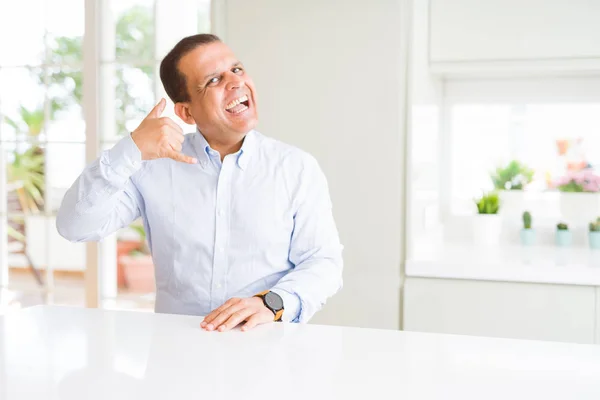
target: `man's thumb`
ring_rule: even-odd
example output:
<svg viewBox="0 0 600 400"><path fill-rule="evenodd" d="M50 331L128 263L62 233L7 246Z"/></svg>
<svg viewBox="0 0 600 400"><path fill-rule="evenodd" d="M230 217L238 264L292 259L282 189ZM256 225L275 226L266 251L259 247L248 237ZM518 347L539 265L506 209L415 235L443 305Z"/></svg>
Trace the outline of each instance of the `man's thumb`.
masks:
<svg viewBox="0 0 600 400"><path fill-rule="evenodd" d="M166 102L164 98L161 98L161 99L157 105L152 109L146 118L159 118L164 110L166 105Z"/></svg>

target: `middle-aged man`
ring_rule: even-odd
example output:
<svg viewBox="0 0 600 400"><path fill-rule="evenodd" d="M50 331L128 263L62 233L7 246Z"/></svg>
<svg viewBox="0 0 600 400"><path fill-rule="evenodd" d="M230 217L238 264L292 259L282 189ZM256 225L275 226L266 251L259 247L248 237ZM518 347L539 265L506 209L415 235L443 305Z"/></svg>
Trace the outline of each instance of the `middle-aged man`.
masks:
<svg viewBox="0 0 600 400"><path fill-rule="evenodd" d="M214 35L200 34L182 39L164 58L160 67L160 76L166 92L175 105L175 112L184 122L197 126L196 132L184 135L182 129L168 117L160 117L167 103L162 99L135 130L85 168L66 194L58 213L57 228L62 236L73 242L100 240L142 216L155 266L156 286L156 312L206 316L201 325L206 330L226 331L243 323L242 331L270 321L307 322L342 285L342 250L334 220L326 179L315 159L304 151L265 136L254 130L257 123L256 91L252 81L229 47Z"/></svg>

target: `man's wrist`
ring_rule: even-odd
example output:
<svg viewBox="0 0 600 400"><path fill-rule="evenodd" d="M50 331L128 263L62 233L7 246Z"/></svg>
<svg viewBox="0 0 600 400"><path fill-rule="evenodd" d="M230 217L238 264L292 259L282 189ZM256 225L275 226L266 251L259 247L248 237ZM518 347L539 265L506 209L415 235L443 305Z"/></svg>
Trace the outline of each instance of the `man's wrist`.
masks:
<svg viewBox="0 0 600 400"><path fill-rule="evenodd" d="M118 174L125 178L128 178L141 168L142 162L141 152L130 135L128 135L117 142L108 152L108 157L110 165Z"/></svg>
<svg viewBox="0 0 600 400"><path fill-rule="evenodd" d="M292 322L297 319L299 315L301 306L301 302L299 297L295 294L279 288L272 288L271 291L277 294L282 298L284 307L284 313L283 311L282 321L287 322Z"/></svg>

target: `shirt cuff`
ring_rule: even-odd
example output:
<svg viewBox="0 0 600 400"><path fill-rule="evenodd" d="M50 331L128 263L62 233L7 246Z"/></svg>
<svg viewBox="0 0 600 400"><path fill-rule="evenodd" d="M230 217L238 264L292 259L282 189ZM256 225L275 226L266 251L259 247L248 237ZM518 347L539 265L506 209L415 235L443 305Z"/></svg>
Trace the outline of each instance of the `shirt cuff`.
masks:
<svg viewBox="0 0 600 400"><path fill-rule="evenodd" d="M119 175L124 178L128 178L140 169L142 164L142 159L141 152L133 140L130 134L117 142L108 152L108 159L110 167Z"/></svg>
<svg viewBox="0 0 600 400"><path fill-rule="evenodd" d="M277 294L282 298L284 306L284 311L282 317L282 321L287 322L294 322L298 317L300 313L301 309L301 303L300 299L297 295L282 289L272 288L271 291Z"/></svg>

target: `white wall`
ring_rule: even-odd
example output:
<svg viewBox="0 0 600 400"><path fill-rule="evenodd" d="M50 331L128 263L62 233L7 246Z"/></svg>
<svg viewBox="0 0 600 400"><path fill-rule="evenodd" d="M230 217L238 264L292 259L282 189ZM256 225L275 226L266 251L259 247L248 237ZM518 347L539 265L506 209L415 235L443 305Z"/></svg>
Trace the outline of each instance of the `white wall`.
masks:
<svg viewBox="0 0 600 400"><path fill-rule="evenodd" d="M403 245L404 127L405 59L407 9L405 0L352 1L346 0L221 0L215 6L215 30L234 50L254 79L258 91L260 122L259 129L262 133L298 146L312 153L319 161L329 181L335 216L345 249L344 287L312 321L318 323L394 329L400 327L400 280Z"/></svg>

